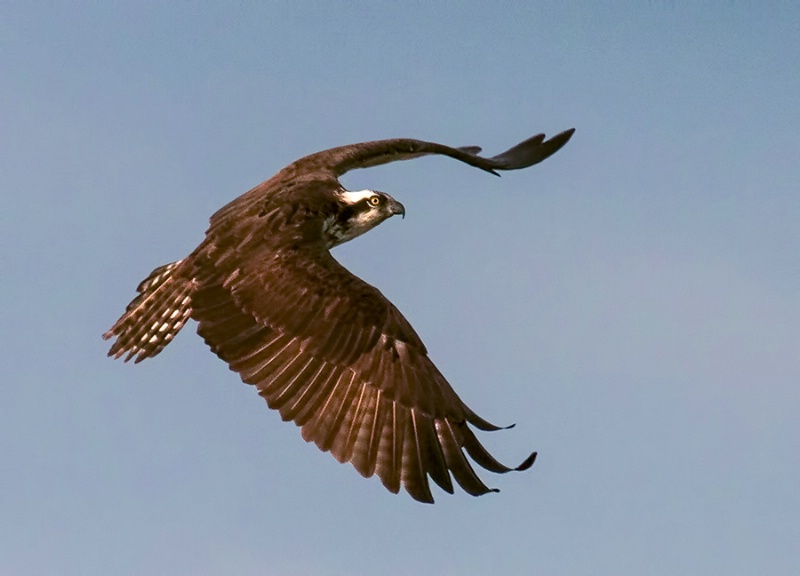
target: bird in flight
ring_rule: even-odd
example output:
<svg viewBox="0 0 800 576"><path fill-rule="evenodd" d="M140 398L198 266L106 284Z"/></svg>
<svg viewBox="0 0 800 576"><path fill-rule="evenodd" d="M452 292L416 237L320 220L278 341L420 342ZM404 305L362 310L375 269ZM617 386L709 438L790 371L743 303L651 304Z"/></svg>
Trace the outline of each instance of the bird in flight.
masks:
<svg viewBox="0 0 800 576"><path fill-rule="evenodd" d="M347 191L337 179L350 170L434 154L445 155L490 173L526 168L548 158L566 144L575 130L567 130L546 141L544 134L536 135L492 158L479 156L480 147L453 147L411 139L389 139L336 147L301 158L214 213L202 243L188 257L156 268L137 288L138 293L118 320L102 337L114 340L108 355L138 362L158 354L192 317L198 324L197 331L210 348L263 397L270 407L301 428L302 437L343 462L350 462L365 478L376 474L388 490L398 494L401 485L417 501L433 503L428 477L449 494L454 492L453 478L464 491L475 496L498 491L485 486L466 456L488 471L499 473L528 469L534 462L536 451L514 469L500 463L483 447L469 426L488 432L501 429L478 416L459 397L428 356L425 345L398 309L377 289L355 276L335 260L329 250L370 230L392 216L406 214L403 205L388 194L375 190Z"/></svg>

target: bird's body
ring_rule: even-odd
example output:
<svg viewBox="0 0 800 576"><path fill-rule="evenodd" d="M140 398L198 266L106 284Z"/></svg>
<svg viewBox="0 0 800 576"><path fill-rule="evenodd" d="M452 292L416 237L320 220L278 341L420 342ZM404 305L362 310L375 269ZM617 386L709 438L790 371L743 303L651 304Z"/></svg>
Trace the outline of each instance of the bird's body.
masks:
<svg viewBox="0 0 800 576"><path fill-rule="evenodd" d="M497 462L481 445L468 425L484 430L497 430L465 405L428 357L427 349L406 319L378 290L350 273L331 256L329 249L368 231L393 215L405 213L402 205L385 193L370 190L346 191L337 180L345 171L428 154L447 155L487 171L518 169L537 163L560 149L573 134L571 129L547 141L540 134L491 159L478 156L479 147L454 148L410 139L385 140L340 147L303 157L213 214L204 241L185 259L157 268L138 287L139 294L104 338L116 338L108 355L139 361L158 354L191 317L198 322L198 333L218 356L247 383L254 385L270 407L302 428L303 437L342 462L350 461L363 476L377 474L388 489L398 493L401 483L415 500L433 502L427 477L452 494L451 474L463 489L474 496L492 491L477 477L465 454L493 473L513 470ZM535 452L514 470L528 469L536 456Z"/></svg>

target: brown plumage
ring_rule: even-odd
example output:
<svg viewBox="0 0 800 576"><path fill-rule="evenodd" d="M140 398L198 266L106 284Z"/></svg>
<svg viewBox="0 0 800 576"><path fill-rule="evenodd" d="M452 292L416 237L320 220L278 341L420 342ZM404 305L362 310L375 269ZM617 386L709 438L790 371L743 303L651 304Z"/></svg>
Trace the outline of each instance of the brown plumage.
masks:
<svg viewBox="0 0 800 576"><path fill-rule="evenodd" d="M190 317L198 322L198 332L212 350L249 384L254 385L269 406L302 428L302 437L343 462L350 462L364 476L378 475L388 490L398 493L401 483L415 500L433 502L428 476L447 492L453 493L452 477L468 494L479 495L492 491L479 479L466 456L489 471L500 473L530 468L536 456L535 452L514 469L500 464L485 450L469 426L487 431L499 429L467 408L432 362L422 341L401 313L375 288L350 273L329 254L332 247L360 235L394 214L405 214L402 205L385 193L371 191L347 192L337 178L349 170L432 154L446 155L489 172L526 168L552 155L568 141L575 130L568 130L546 141L539 134L493 158L480 157L478 147L455 148L409 139L384 140L334 148L301 158L215 213L202 243L186 258L156 269L138 287L139 294L103 338L116 338L108 354L138 361L159 354Z"/></svg>

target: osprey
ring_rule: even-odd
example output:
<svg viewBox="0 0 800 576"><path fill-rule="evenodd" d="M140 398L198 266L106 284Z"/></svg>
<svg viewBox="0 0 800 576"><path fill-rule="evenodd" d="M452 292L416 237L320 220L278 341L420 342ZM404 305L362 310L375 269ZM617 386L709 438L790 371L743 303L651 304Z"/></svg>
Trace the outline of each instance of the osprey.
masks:
<svg viewBox="0 0 800 576"><path fill-rule="evenodd" d="M215 213L202 243L187 257L155 269L137 288L138 294L103 338L115 338L108 355L138 361L157 355L191 318L198 322L197 331L210 348L263 397L269 406L300 427L303 437L342 462L350 462L365 478L377 473L386 488L396 494L401 486L417 501L433 502L428 477L450 494L454 491L451 475L466 493L477 496L493 491L477 475L466 456L493 473L529 469L537 454L533 453L514 469L500 463L481 445L469 425L486 432L501 429L478 416L460 398L432 362L422 341L398 309L375 288L346 270L332 256L329 249L364 233L396 214L405 215L404 206L386 193L370 190L346 191L337 178L350 170L433 154L445 155L488 172L526 168L548 158L568 142L575 129L567 130L548 140L541 133L492 158L479 157L480 147L453 147L411 139L388 139L333 148L301 158Z"/></svg>

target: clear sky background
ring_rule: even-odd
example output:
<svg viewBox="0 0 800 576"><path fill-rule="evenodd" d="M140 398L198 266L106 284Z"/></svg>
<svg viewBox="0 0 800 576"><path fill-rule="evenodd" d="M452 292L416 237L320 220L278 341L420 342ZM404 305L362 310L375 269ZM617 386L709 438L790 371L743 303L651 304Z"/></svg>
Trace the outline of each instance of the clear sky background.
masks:
<svg viewBox="0 0 800 576"><path fill-rule="evenodd" d="M800 561L800 10L796 3L684 2L535 3L531 2L3 2L0 6L0 316L0 575L259 575L550 574L554 575L799 574ZM433 507L393 494L308 444L206 348L191 324L159 357L135 366L108 359L101 335L123 311L137 284L156 266L183 257L200 241L212 212L301 155L345 143L402 136L483 148L492 155L539 131L554 134L572 126L578 130L564 150L537 167L496 178L446 158L428 158L349 173L345 186L385 190L404 203L408 212L334 252L338 259L393 300L420 333L432 357L467 403L487 419L517 427L479 437L504 461L514 465L535 448L540 458L528 473L482 477L502 492L478 498L435 490Z"/></svg>

